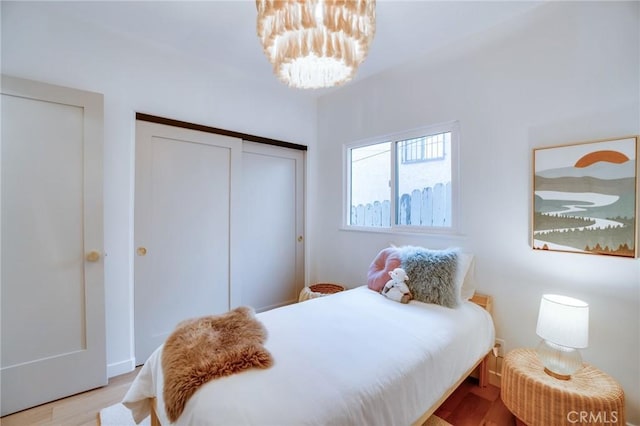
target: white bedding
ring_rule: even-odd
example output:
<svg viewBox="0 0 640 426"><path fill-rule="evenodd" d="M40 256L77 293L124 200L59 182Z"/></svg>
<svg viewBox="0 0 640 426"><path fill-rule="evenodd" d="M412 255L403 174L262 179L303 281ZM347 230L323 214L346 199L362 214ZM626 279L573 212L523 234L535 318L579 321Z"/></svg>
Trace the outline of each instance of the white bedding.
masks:
<svg viewBox="0 0 640 426"><path fill-rule="evenodd" d="M472 302L463 302L456 310L413 301L406 305L389 300L364 286L358 288L261 313L256 316L266 327L269 334L265 346L274 357L274 366L265 370L251 370L211 381L203 386L191 397L176 425L222 425L229 426L252 425L296 426L301 425L410 425L427 410L480 359L490 350L494 341L494 327L490 314ZM151 356L128 391L123 402L133 413L138 422L149 414L149 397L157 397L157 412L162 425L170 424L165 415L162 394L161 346Z"/></svg>

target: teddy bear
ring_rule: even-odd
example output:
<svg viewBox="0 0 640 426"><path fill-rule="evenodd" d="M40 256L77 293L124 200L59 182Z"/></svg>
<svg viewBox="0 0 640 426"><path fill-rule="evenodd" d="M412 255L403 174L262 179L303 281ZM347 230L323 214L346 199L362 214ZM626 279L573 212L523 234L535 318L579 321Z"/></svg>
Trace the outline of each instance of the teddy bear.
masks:
<svg viewBox="0 0 640 426"><path fill-rule="evenodd" d="M381 294L388 298L401 303L408 303L412 296L408 287L405 283L409 278L403 268L396 268L388 273L391 279L386 283L381 292Z"/></svg>

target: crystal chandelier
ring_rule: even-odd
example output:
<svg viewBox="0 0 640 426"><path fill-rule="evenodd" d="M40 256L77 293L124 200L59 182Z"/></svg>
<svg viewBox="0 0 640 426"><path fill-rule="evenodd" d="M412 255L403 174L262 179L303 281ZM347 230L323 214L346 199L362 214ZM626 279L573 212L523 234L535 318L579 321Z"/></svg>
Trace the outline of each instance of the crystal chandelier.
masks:
<svg viewBox="0 0 640 426"><path fill-rule="evenodd" d="M342 84L352 79L359 65L364 61L375 32L375 0L256 0L258 13L257 24L257 32L266 55L279 79L294 88L325 88Z"/></svg>

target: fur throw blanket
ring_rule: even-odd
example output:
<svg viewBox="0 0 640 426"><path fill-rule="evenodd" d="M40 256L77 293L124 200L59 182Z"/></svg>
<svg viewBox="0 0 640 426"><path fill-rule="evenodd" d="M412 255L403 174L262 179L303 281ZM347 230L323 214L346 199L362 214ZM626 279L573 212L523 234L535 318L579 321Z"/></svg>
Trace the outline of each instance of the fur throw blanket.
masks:
<svg viewBox="0 0 640 426"><path fill-rule="evenodd" d="M272 355L261 345L266 341L267 332L263 325L256 319L253 309L248 307L239 307L225 314L192 319L181 322L167 340L164 346L162 356L162 366L164 377L164 385L163 394L167 416L171 422L175 422L182 412L188 400L200 386L212 379L230 375L251 368L269 368L273 363Z"/></svg>

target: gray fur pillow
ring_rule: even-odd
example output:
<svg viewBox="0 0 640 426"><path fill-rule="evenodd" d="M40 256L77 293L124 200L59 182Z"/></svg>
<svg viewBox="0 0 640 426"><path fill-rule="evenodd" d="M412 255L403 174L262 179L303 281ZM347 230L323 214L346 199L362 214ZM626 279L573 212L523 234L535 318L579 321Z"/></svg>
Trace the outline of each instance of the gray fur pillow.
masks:
<svg viewBox="0 0 640 426"><path fill-rule="evenodd" d="M451 308L457 307L459 300L455 279L458 255L457 250L431 250L420 247L406 246L398 248L402 266L409 278L407 284L414 299L426 303L432 303Z"/></svg>

